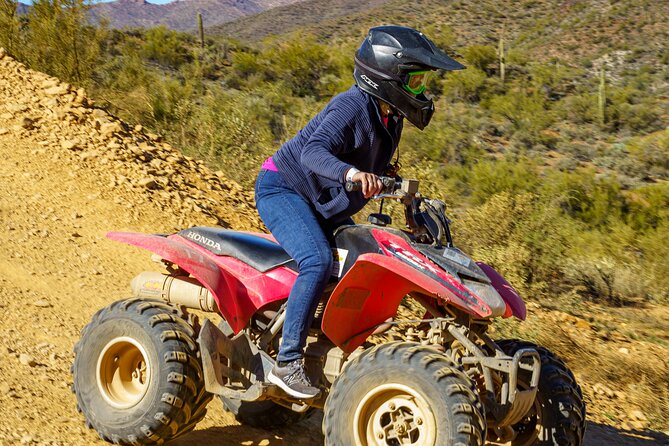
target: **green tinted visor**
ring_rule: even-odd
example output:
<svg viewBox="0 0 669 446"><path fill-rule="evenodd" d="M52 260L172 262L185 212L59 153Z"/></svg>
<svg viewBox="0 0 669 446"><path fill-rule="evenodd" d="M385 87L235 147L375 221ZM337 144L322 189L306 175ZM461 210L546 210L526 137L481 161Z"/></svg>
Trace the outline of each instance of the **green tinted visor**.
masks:
<svg viewBox="0 0 669 446"><path fill-rule="evenodd" d="M431 70L424 70L422 71L416 71L408 73L406 82L403 86L405 90L413 94L418 95L424 93L427 87L427 83L431 72Z"/></svg>

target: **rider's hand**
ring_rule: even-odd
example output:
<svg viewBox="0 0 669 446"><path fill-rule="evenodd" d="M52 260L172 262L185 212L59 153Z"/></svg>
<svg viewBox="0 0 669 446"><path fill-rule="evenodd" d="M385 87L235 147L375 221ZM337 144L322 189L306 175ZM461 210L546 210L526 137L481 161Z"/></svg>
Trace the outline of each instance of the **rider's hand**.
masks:
<svg viewBox="0 0 669 446"><path fill-rule="evenodd" d="M365 198L369 198L382 192L384 187L382 182L377 175L371 173L363 172L357 172L352 178L352 182L360 182L362 187L361 190L362 193Z"/></svg>

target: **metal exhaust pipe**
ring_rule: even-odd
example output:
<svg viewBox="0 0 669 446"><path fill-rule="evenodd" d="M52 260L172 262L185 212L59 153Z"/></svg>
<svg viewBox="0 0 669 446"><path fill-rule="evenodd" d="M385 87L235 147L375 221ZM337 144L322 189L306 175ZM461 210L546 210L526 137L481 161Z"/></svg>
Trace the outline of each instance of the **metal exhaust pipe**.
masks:
<svg viewBox="0 0 669 446"><path fill-rule="evenodd" d="M219 312L214 298L210 291L203 286L197 279L187 276L168 275L157 272L142 272L131 281L131 286L134 296L145 298L159 298L164 300L169 303L182 305L188 308L198 309L211 312Z"/></svg>

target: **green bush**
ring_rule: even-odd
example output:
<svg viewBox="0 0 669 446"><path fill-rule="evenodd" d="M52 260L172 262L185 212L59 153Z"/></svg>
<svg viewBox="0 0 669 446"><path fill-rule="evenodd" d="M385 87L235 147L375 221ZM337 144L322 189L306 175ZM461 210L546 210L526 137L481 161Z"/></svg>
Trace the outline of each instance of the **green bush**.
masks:
<svg viewBox="0 0 669 446"><path fill-rule="evenodd" d="M467 47L462 51L467 65L488 72L498 61L497 49L489 45L472 45Z"/></svg>
<svg viewBox="0 0 669 446"><path fill-rule="evenodd" d="M472 102L478 102L482 97L487 85L487 74L482 70L476 67L472 67L465 70L449 73L443 83L443 94L448 98L452 100L460 100Z"/></svg>
<svg viewBox="0 0 669 446"><path fill-rule="evenodd" d="M84 0L35 0L29 10L20 53L27 61L31 67L49 73L62 79L84 85L89 83L93 72L99 60L101 44L105 32L103 28L97 28L87 25L86 11L88 7Z"/></svg>
<svg viewBox="0 0 669 446"><path fill-rule="evenodd" d="M475 259L489 264L498 270L511 284L528 297L544 291L549 283L556 283L555 275L559 268L559 262L563 259L566 248L566 239L555 210L545 203L540 202L537 195L530 193L514 194L504 192L491 196L485 203L467 210L457 222L454 231L458 241Z"/></svg>
<svg viewBox="0 0 669 446"><path fill-rule="evenodd" d="M187 46L186 35L169 29L164 24L156 27L146 30L144 34L144 41L142 45L141 50L143 57L149 60L171 67L178 68L182 65L192 61L192 56Z"/></svg>

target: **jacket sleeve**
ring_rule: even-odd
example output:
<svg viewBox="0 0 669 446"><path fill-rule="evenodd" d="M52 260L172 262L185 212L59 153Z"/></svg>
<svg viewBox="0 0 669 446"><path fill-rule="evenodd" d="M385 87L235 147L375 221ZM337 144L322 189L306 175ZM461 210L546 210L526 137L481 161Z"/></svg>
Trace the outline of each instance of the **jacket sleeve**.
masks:
<svg viewBox="0 0 669 446"><path fill-rule="evenodd" d="M354 150L356 145L355 128L356 114L359 113L359 108L352 104L342 103L328 109L321 122L302 149L300 162L307 168L318 175L341 183L345 182L345 173L353 166L338 159L337 155Z"/></svg>

